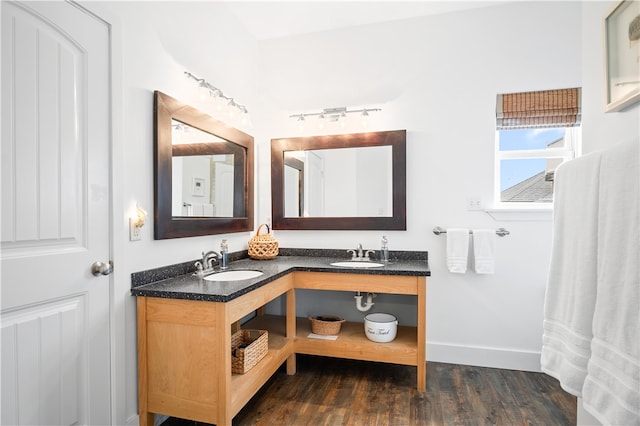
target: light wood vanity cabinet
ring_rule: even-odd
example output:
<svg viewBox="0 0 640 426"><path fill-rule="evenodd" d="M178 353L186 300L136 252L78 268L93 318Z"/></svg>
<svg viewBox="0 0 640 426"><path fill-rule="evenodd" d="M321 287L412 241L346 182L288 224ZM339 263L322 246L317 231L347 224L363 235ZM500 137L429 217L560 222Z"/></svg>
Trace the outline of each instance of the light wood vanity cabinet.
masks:
<svg viewBox="0 0 640 426"><path fill-rule="evenodd" d="M283 363L287 361L287 374L295 374L295 353L383 362L417 366L417 390L426 390L425 318L426 314L426 276L379 275L315 272L293 272L228 302L215 302L138 296L138 365L140 426L153 425L153 412L220 425L231 425L232 419ZM400 326L395 341L388 343L370 342L365 336L362 323L344 323L338 339L334 341L309 339L310 326L307 318L296 318L295 289L372 292L415 295L418 315L416 327ZM248 314L283 294L286 295L286 316L258 316L242 326L247 329L267 329L269 333L269 351L266 357L244 375L234 375L231 371L231 343L232 325Z"/></svg>

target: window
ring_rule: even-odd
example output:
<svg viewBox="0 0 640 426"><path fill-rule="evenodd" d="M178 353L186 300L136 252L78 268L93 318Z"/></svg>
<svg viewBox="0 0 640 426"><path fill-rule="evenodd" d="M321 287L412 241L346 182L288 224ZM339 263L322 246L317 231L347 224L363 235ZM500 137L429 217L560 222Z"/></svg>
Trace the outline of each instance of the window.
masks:
<svg viewBox="0 0 640 426"><path fill-rule="evenodd" d="M550 206L553 199L553 178L556 167L563 162L573 158L580 143L580 88L498 95L496 111L497 124L496 141L496 170L495 199L500 207L531 207Z"/></svg>

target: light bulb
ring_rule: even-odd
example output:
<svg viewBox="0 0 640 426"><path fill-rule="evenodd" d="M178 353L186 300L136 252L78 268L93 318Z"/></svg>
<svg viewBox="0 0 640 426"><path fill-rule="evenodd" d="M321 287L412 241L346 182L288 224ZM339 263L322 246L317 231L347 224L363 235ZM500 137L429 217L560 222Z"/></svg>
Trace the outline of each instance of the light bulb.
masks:
<svg viewBox="0 0 640 426"><path fill-rule="evenodd" d="M367 128L369 124L370 118L370 117L366 109L364 109L361 116L361 124L363 128Z"/></svg>
<svg viewBox="0 0 640 426"><path fill-rule="evenodd" d="M305 126L305 118L303 114L301 114L298 119L298 129L301 131L303 131Z"/></svg>
<svg viewBox="0 0 640 426"><path fill-rule="evenodd" d="M345 112L343 111L340 115L338 122L339 122L340 127L344 129L347 125L347 116Z"/></svg>
<svg viewBox="0 0 640 426"><path fill-rule="evenodd" d="M219 96L218 95L215 99L215 107L218 112L221 112L225 107L226 103L224 98Z"/></svg>
<svg viewBox="0 0 640 426"><path fill-rule="evenodd" d="M203 79L199 84L199 97L201 101L206 101L211 95L211 93L205 81Z"/></svg>
<svg viewBox="0 0 640 426"><path fill-rule="evenodd" d="M227 108L227 113L230 119L233 120L238 117L239 112L240 114L244 113L245 109L243 105L239 105L233 100L235 99L230 99L226 108Z"/></svg>
<svg viewBox="0 0 640 426"><path fill-rule="evenodd" d="M243 126L248 127L252 127L252 123L251 122L250 117L247 111L245 110L242 114L241 122Z"/></svg>

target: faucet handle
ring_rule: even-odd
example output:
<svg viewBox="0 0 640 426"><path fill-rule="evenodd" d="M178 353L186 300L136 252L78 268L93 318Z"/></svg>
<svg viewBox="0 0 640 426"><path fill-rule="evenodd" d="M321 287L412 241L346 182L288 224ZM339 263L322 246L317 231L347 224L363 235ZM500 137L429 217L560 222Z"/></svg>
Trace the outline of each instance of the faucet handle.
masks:
<svg viewBox="0 0 640 426"><path fill-rule="evenodd" d="M220 259L220 255L217 252L213 251L212 250L211 255L207 260L208 264L208 268L211 269L214 267L214 262L219 260Z"/></svg>
<svg viewBox="0 0 640 426"><path fill-rule="evenodd" d="M367 250L365 254L365 260L369 260L370 258L370 254L375 254L375 251L373 250Z"/></svg>
<svg viewBox="0 0 640 426"><path fill-rule="evenodd" d="M356 250L350 249L349 250L348 248L347 253L351 253L352 257L352 259L355 259L356 257Z"/></svg>

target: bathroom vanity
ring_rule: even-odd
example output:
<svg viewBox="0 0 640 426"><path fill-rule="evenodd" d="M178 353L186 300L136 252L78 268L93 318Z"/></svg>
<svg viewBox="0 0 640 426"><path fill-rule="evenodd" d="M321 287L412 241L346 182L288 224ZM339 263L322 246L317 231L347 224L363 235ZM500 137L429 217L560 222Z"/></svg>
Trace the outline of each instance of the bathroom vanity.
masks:
<svg viewBox="0 0 640 426"><path fill-rule="evenodd" d="M425 251L424 258L396 261L379 268L355 268L330 266L337 259L300 256L281 256L271 261L240 260L230 264L233 270L260 270L264 275L248 280L223 282L209 281L187 274L134 287L131 292L137 297L138 327L138 370L140 426L153 425L153 413L157 413L219 425L231 425L233 418L285 361L287 374L296 374L296 353L400 364L417 367L417 390L426 389L426 276L430 275ZM309 338L310 326L308 319L296 317L296 293L298 289L399 294L415 296L417 307L416 326L399 326L396 339L388 343L376 343L366 339L362 323L344 323L337 340L322 340ZM268 330L269 352L257 365L244 374L231 374L231 336L239 321L253 312L259 312L241 328ZM261 315L261 307L282 295L286 298L286 314L282 316Z"/></svg>

